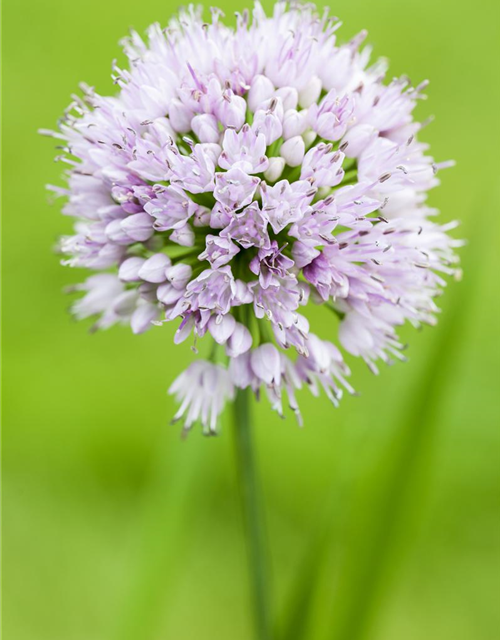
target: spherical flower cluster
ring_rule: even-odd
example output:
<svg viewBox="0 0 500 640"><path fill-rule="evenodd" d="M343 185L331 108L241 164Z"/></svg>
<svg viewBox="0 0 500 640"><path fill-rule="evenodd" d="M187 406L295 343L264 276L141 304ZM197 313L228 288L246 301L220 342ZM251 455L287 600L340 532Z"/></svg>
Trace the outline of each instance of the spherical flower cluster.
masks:
<svg viewBox="0 0 500 640"><path fill-rule="evenodd" d="M61 160L68 164L67 188L50 188L68 199L62 211L76 219L74 235L61 239L64 264L96 271L78 288L86 293L73 305L76 317L97 316L96 329L127 322L136 334L167 321L178 322L175 343L208 333L221 348L210 360L196 360L170 387L182 403L175 418L184 420L186 430L199 420L207 432L213 432L226 400L233 398L236 388L265 389L273 408L281 414L284 398L301 421L295 391L307 384L315 395L322 389L336 406L344 391L354 392L346 379L350 372L337 345L313 335L301 308L310 302L324 305L332 314L332 336L347 353L363 358L375 373L378 362L402 357L396 328L408 320L415 325L435 322L435 299L444 284L442 275L457 273L454 249L459 243L447 235L453 225L437 225L431 218L436 212L425 205L426 192L437 184L436 172L449 163L435 164L417 135L422 127L411 115L425 85L414 87L404 77L384 84L385 62L369 63L369 48L362 46L364 31L346 44L337 44L336 32L341 23L327 15L318 16L313 6L278 3L269 18L257 2L252 12L238 15L235 29L224 25L221 12L213 9L210 22L204 22L201 11L190 6L163 30L157 25L150 26L146 43L134 32L123 44L131 69L113 68L119 95L104 98L85 85L83 99L76 97L55 132L44 132L63 140Z"/></svg>

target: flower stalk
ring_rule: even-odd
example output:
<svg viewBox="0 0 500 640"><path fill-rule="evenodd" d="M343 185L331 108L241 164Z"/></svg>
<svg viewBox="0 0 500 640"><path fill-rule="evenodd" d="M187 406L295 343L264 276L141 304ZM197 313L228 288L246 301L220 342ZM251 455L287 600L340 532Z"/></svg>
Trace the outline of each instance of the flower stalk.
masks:
<svg viewBox="0 0 500 640"><path fill-rule="evenodd" d="M256 640L271 640L271 610L270 587L266 548L266 541L261 494L256 471L255 453L253 445L250 400L250 388L237 390L233 407L236 453L239 481L249 565L251 596L253 602L255 633Z"/></svg>

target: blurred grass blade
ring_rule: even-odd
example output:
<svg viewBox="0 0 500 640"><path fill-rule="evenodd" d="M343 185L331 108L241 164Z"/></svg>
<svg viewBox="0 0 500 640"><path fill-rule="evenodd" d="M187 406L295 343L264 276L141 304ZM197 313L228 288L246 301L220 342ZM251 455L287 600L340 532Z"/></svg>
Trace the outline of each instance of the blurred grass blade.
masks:
<svg viewBox="0 0 500 640"><path fill-rule="evenodd" d="M177 431L163 428L152 465L150 480L145 492L143 509L139 510L137 528L132 544L133 548L129 583L125 587L124 599L116 621L117 625L112 637L118 640L150 640L157 638L158 627L164 619L165 592L173 580L172 567L179 566L179 562L174 562L182 552L185 536L187 515L186 511L190 503L189 496L198 478L207 470L203 460L207 458L207 442L194 434L187 441L181 442Z"/></svg>
<svg viewBox="0 0 500 640"><path fill-rule="evenodd" d="M462 330L473 298L474 278L479 270L476 262L475 268L465 269L466 275L464 282L451 288L448 294L452 300L441 320L435 344L427 365L420 378L420 387L412 389L403 415L395 426L396 436L393 443L382 460L361 500L353 509L352 534L347 554L339 575L328 637L332 640L361 640L367 637L386 586L396 568L402 552L408 541L412 524L419 512L418 503L426 495L423 489L433 448L433 442L439 405L447 393L446 387L452 379L452 367L460 349ZM470 246L465 252L468 263L481 260L481 256L472 254ZM472 243L472 249L481 245Z"/></svg>
<svg viewBox="0 0 500 640"><path fill-rule="evenodd" d="M332 620L329 626L328 637L332 640L363 640L370 628L376 608L383 595L384 588L395 570L408 537L409 527L419 512L418 505L426 492L422 490L432 453L435 422L441 400L446 397L445 385L451 378L453 363L459 349L461 332L473 297L474 281L470 274L477 276L479 256L471 254L479 244L475 242L464 251L467 264L475 263L473 268L465 267L466 275L465 281L450 291L452 301L441 320L435 345L428 363L420 378L420 387L412 390L403 415L395 424L396 436L374 473L370 474L358 500L351 506L349 546L336 581ZM282 640L298 640L309 638L308 629L312 616L318 582L333 547L336 522L343 510L341 504L336 504L334 498L333 503L326 508L325 515L310 540L299 571L295 579L281 630L276 636ZM333 494L338 499L340 492L334 489Z"/></svg>
<svg viewBox="0 0 500 640"><path fill-rule="evenodd" d="M298 571L294 578L283 617L274 635L281 640L298 640L302 638L308 638L308 631L311 620L319 578L337 528L338 517L343 501L341 488L336 485L331 498L319 518L300 563Z"/></svg>

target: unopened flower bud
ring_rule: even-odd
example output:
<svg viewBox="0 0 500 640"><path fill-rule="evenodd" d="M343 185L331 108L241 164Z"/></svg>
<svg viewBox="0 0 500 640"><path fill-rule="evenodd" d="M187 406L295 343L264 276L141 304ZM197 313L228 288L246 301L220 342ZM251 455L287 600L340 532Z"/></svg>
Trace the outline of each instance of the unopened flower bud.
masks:
<svg viewBox="0 0 500 640"><path fill-rule="evenodd" d="M141 279L153 283L160 283L165 281L166 277L166 269L171 265L170 259L164 253L159 253L146 260L140 269L138 274Z"/></svg>
<svg viewBox="0 0 500 640"><path fill-rule="evenodd" d="M378 131L373 126L366 124L359 124L348 130L342 139L342 144L348 143L346 150L346 155L353 158L358 157L366 148L378 135Z"/></svg>
<svg viewBox="0 0 500 640"><path fill-rule="evenodd" d="M229 366L229 371L231 378L236 387L244 389L248 387L254 379L254 376L250 364L250 354L248 351L240 355L232 358L231 358Z"/></svg>
<svg viewBox="0 0 500 640"><path fill-rule="evenodd" d="M216 108L216 115L224 127L232 127L239 129L244 125L245 120L247 104L244 98L233 93L232 91L228 90L223 95Z"/></svg>
<svg viewBox="0 0 500 640"><path fill-rule="evenodd" d="M116 219L107 224L105 228L105 234L108 239L115 243L120 245L124 245L131 244L133 241L123 229L121 225L122 221L120 219Z"/></svg>
<svg viewBox="0 0 500 640"><path fill-rule="evenodd" d="M253 296L248 287L247 283L243 282L243 281L239 279L235 281L236 290L235 297L235 301L239 304L249 304L253 302Z"/></svg>
<svg viewBox="0 0 500 640"><path fill-rule="evenodd" d="M212 162L214 166L216 166L220 155L222 150L220 145L217 143L201 143L203 144L197 145L203 152Z"/></svg>
<svg viewBox="0 0 500 640"><path fill-rule="evenodd" d="M210 223L211 211L208 207L199 206L195 211L192 220L194 227L202 227L209 226Z"/></svg>
<svg viewBox="0 0 500 640"><path fill-rule="evenodd" d="M154 231L153 225L154 220L148 213L136 213L138 214L131 215L121 221L121 228L132 239L137 242L143 242L149 239L153 235Z"/></svg>
<svg viewBox="0 0 500 640"><path fill-rule="evenodd" d="M236 325L235 317L229 314L224 315L212 315L209 320L208 327L211 334L215 341L219 344L225 344L232 334Z"/></svg>
<svg viewBox="0 0 500 640"><path fill-rule="evenodd" d="M169 282L158 285L156 293L157 299L164 304L168 306L174 304L182 297L183 293L183 289L177 289Z"/></svg>
<svg viewBox="0 0 500 640"><path fill-rule="evenodd" d="M124 282L129 282L140 281L139 271L145 262L145 258L135 257L130 257L123 262L120 266L118 274L119 279Z"/></svg>
<svg viewBox="0 0 500 640"><path fill-rule="evenodd" d="M296 109L298 102L298 94L297 90L293 87L282 87L275 92L275 96L280 98L282 102L284 111L291 109Z"/></svg>
<svg viewBox="0 0 500 640"><path fill-rule="evenodd" d="M178 263L167 268L165 272L166 278L173 286L180 289L184 288L186 284L191 277L192 273L192 269L188 264Z"/></svg>
<svg viewBox="0 0 500 640"><path fill-rule="evenodd" d="M250 357L251 368L254 374L267 385L280 384L281 376L281 364L279 352L273 344L269 343L264 343L251 352Z"/></svg>
<svg viewBox="0 0 500 640"><path fill-rule="evenodd" d="M282 136L283 128L283 123L284 113L282 101L279 97L275 97L261 105L261 107L255 112L252 128L256 134L260 133L264 134L267 145L270 145Z"/></svg>
<svg viewBox="0 0 500 640"><path fill-rule="evenodd" d="M303 108L307 108L313 104L317 102L321 94L322 87L322 83L320 79L316 76L312 76L307 85L300 91L299 96L299 105Z"/></svg>
<svg viewBox="0 0 500 640"><path fill-rule="evenodd" d="M283 124L283 138L286 140L295 136L303 134L307 126L307 111L298 111L294 109L289 109L285 114Z"/></svg>
<svg viewBox="0 0 500 640"><path fill-rule="evenodd" d="M282 157L290 167L295 167L300 165L304 157L305 151L305 146L303 138L299 135L284 142L281 147L280 153Z"/></svg>
<svg viewBox="0 0 500 640"><path fill-rule="evenodd" d="M283 157L271 157L269 160L269 165L268 169L264 173L265 179L269 182L276 182L280 177L284 169L286 163Z"/></svg>
<svg viewBox="0 0 500 640"><path fill-rule="evenodd" d="M217 120L214 115L206 114L201 114L194 117L191 122L192 129L202 143L217 143L220 138L220 133Z"/></svg>
<svg viewBox="0 0 500 640"><path fill-rule="evenodd" d="M316 132L312 130L309 130L304 133L302 137L303 137L306 148L313 144L317 136Z"/></svg>
<svg viewBox="0 0 500 640"><path fill-rule="evenodd" d="M246 352L251 348L252 342L252 337L247 327L240 323L236 323L234 330L228 341L227 348L226 350L229 357L236 357Z"/></svg>
<svg viewBox="0 0 500 640"><path fill-rule="evenodd" d="M179 99L173 99L170 104L168 114L170 124L175 131L179 133L186 133L191 130L191 121L194 115L189 108L184 105Z"/></svg>
<svg viewBox="0 0 500 640"><path fill-rule="evenodd" d="M170 236L170 240L182 246L190 247L194 245L194 233L192 229L188 223L180 228L174 230Z"/></svg>
<svg viewBox="0 0 500 640"><path fill-rule="evenodd" d="M253 80L251 87L248 93L247 100L249 109L254 113L261 105L261 104L270 98L274 95L275 89L271 81L265 76L261 75L257 75Z"/></svg>

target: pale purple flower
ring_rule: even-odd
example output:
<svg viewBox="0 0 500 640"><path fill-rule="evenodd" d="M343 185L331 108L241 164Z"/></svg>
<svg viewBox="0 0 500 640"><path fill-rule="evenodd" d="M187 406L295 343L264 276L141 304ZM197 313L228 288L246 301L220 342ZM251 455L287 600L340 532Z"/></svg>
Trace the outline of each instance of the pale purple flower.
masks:
<svg viewBox="0 0 500 640"><path fill-rule="evenodd" d="M270 241L267 229L267 221L257 203L253 203L244 209L242 213L232 219L228 224L221 232L221 237L225 238L229 238L239 243L244 249L248 249L252 247L266 247L270 246Z"/></svg>
<svg viewBox="0 0 500 640"><path fill-rule="evenodd" d="M314 395L319 395L319 387L321 386L332 403L337 407L342 395L342 386L351 394L355 393L345 378L351 373L344 362L341 354L337 347L329 342L320 340L316 335L310 334L308 357L299 356L296 365L296 370L299 378L308 385Z"/></svg>
<svg viewBox="0 0 500 640"><path fill-rule="evenodd" d="M198 144L193 147L191 155L187 156L182 154L175 148L170 151L167 158L170 167L169 178L172 184L180 187L191 193L195 194L214 191L214 178L215 164L213 156L213 147L207 143L205 144Z"/></svg>
<svg viewBox="0 0 500 640"><path fill-rule="evenodd" d="M156 231L168 231L183 227L194 214L198 207L181 189L173 186L165 187L159 185L155 190L155 197L144 205L144 209L148 213Z"/></svg>
<svg viewBox="0 0 500 640"><path fill-rule="evenodd" d="M270 145L281 137L283 130L283 125L284 111L282 102L279 97L274 97L262 104L257 110L254 115L252 128L256 135L264 135L267 145Z"/></svg>
<svg viewBox="0 0 500 640"><path fill-rule="evenodd" d="M188 308L190 312L194 311L213 312L217 314L228 314L231 308L231 304L236 292L236 285L230 267L226 265L217 269L206 269L196 278L192 280L187 284L183 300L179 302L169 315L169 319L172 319L183 313Z"/></svg>
<svg viewBox="0 0 500 640"><path fill-rule="evenodd" d="M290 276L289 270L294 267L294 261L283 254L276 241L273 241L269 247L261 248L249 264L250 270L259 277L260 286L265 289L272 285L279 286L280 280Z"/></svg>
<svg viewBox="0 0 500 640"><path fill-rule="evenodd" d="M95 315L104 313L111 308L113 304L125 290L123 283L114 274L100 274L89 277L84 283L73 288L79 291L85 291L86 295L73 304L73 311L76 317L80 319Z"/></svg>
<svg viewBox="0 0 500 640"><path fill-rule="evenodd" d="M265 343L252 351L250 355L250 366L254 376L268 386L280 387L281 379L281 364L280 353L276 347L270 343Z"/></svg>
<svg viewBox="0 0 500 640"><path fill-rule="evenodd" d="M160 315L160 309L158 305L141 299L138 303L136 308L133 312L130 319L130 323L133 333L138 334L142 333L148 330L152 323L158 319Z"/></svg>
<svg viewBox="0 0 500 640"><path fill-rule="evenodd" d="M314 131L322 138L332 141L339 140L345 134L354 110L354 99L353 95L346 95L339 97L335 89L332 89L319 104L315 103L311 105L308 111L308 121Z"/></svg>
<svg viewBox="0 0 500 640"><path fill-rule="evenodd" d="M412 88L406 78L384 83L385 62L369 63L369 48L361 48L366 32L341 45L335 32L341 24L309 5L276 3L269 17L256 1L252 20L240 18L234 30L223 23L221 12L213 11L211 23L204 23L200 9L188 8L163 31L157 24L150 27L145 41L135 32L123 42L129 69L113 68L113 79L119 90L115 97L103 97L87 86L66 112L57 132L42 131L56 138L66 167L67 187L49 187L56 196L64 198L63 212L75 220L74 234L61 239L62 264L91 269L96 273L71 290L84 292L72 309L77 318L94 317L93 330L124 322L135 334L170 321L176 322L175 343L203 337L214 344L211 361L197 360L170 387L182 404L174 419L183 419L187 430L198 420L208 434L214 432L225 402L232 399L237 388L264 389L272 408L282 415L287 404L302 422L295 394L304 385L317 395L321 388L336 406L345 390L354 393L347 380L349 370L337 345L350 356L363 358L374 373L378 362L404 358L396 329L404 324L434 324L438 310L435 300L445 285L445 276L459 275L455 250L461 243L448 235L455 223L440 225L434 220L437 212L426 205L427 192L439 183L437 173L452 163L435 163L419 138L422 126L411 115L427 83ZM316 337L300 310L312 301L339 317L326 341Z"/></svg>
<svg viewBox="0 0 500 640"><path fill-rule="evenodd" d="M169 390L170 394L175 394L181 404L172 421L184 420L184 430L189 430L196 421L202 422L206 434L215 434L219 416L222 411L227 400L232 400L234 396L234 386L227 370L220 365L201 360L194 362L174 381Z"/></svg>
<svg viewBox="0 0 500 640"><path fill-rule="evenodd" d="M286 180L282 180L269 188L264 182L261 188L263 207L263 212L270 224L274 232L278 233L290 224L302 219L318 190L312 187L309 181L305 180L300 180L290 183Z"/></svg>
<svg viewBox="0 0 500 640"><path fill-rule="evenodd" d="M217 236L210 234L206 236L206 250L197 257L202 260L208 260L214 269L216 269L230 262L233 258L240 250L238 246L227 237Z"/></svg>
<svg viewBox="0 0 500 640"><path fill-rule="evenodd" d="M216 175L215 187L213 193L216 200L222 205L232 210L240 209L251 203L257 187L260 181L259 178L251 176L238 166L235 166L227 171L218 173Z"/></svg>
<svg viewBox="0 0 500 640"><path fill-rule="evenodd" d="M340 151L333 151L331 142L327 144L321 143L309 150L304 158L300 176L301 180L309 180L311 184L317 187L334 187L342 181L344 174L342 166L345 155Z"/></svg>
<svg viewBox="0 0 500 640"><path fill-rule="evenodd" d="M232 129L227 129L225 133L222 146L223 150L219 158L219 164L223 169L230 170L235 167L237 167L247 174L251 174L264 172L269 167L269 160L265 154L267 149L265 136L261 133L258 134L253 131L248 124L245 124L239 133Z"/></svg>

